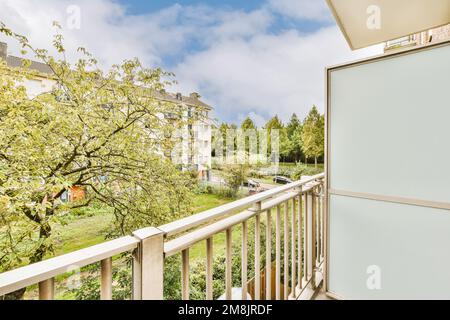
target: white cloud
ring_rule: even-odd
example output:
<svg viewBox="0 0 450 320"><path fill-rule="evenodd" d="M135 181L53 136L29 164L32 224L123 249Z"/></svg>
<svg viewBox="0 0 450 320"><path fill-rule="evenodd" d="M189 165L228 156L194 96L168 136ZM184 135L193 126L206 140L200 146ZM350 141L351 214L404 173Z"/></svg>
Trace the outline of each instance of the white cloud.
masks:
<svg viewBox="0 0 450 320"><path fill-rule="evenodd" d="M251 111L251 112L246 113L242 113L238 114L237 119L237 123L238 125L242 123L247 117L250 117L256 126L259 128L263 127L267 122L269 119L262 116L259 113Z"/></svg>
<svg viewBox="0 0 450 320"><path fill-rule="evenodd" d="M51 25L54 20L60 21L64 28L68 17L66 11L68 6L75 4L81 8L81 30L64 30L68 51L73 52L80 46L84 46L95 55L105 67L128 58L137 57L150 66L168 65L176 73L179 84L177 89L185 93L195 91L200 93L205 101L214 107L218 116L223 119L237 121L248 115L252 116L259 125L277 113L286 121L294 111L303 118L313 103L323 110L324 82L324 68L329 65L381 52L379 48L370 48L352 54L336 26L330 26L306 35L299 30L289 29L274 34L270 29L280 13L292 18L321 21L330 15L323 1L311 0L269 0L258 9L248 12L229 9L219 9L207 6L183 6L176 4L151 14L129 15L124 7L114 0L43 0L36 2L21 0L1 0L0 5L0 19L13 29L28 36L34 46L47 48L51 46L53 31ZM19 48L10 42L10 53L18 54ZM169 62L173 57L177 63ZM6 39L0 35L0 41Z"/></svg>
<svg viewBox="0 0 450 320"><path fill-rule="evenodd" d="M175 70L180 82L180 87L189 90L197 90L207 97L215 97L209 101L217 107L219 116L237 119L246 109L258 113L260 117L267 118L276 114L280 115L282 119L287 120L294 111L303 118L314 103L323 111L324 89L324 67L373 54L380 52L380 48L372 48L352 53L337 28L333 26L322 29L315 33L306 36L294 31L288 31L278 35L263 33L256 35L248 40L226 40L218 43L206 50L189 56Z"/></svg>
<svg viewBox="0 0 450 320"><path fill-rule="evenodd" d="M327 5L325 0L269 0L269 6L275 11L283 15L299 19L322 21L331 21L332 16Z"/></svg>
<svg viewBox="0 0 450 320"><path fill-rule="evenodd" d="M161 65L163 57L177 53L183 48L191 33L196 31L196 24L188 25L178 23L178 18L183 9L180 5L174 5L155 14L136 16L127 15L124 7L111 0L80 0L75 2L81 11L81 29L67 29L67 20L71 16L65 12L69 6L74 4L74 1L66 0L43 0L31 3L25 0L3 0L0 4L0 19L16 32L26 35L35 47L51 48L52 37L55 31L52 27L52 21L58 21L62 24L66 47L68 52L76 52L77 47L82 46L93 52L105 67L129 58L138 57L145 63L152 66ZM18 53L18 46L10 42L12 52Z"/></svg>
<svg viewBox="0 0 450 320"><path fill-rule="evenodd" d="M212 41L215 42L219 40L226 39L247 38L267 31L267 29L273 21L273 17L269 11L262 9L264 10L256 10L249 13L238 11L216 12L217 18L217 23L208 33L213 37Z"/></svg>

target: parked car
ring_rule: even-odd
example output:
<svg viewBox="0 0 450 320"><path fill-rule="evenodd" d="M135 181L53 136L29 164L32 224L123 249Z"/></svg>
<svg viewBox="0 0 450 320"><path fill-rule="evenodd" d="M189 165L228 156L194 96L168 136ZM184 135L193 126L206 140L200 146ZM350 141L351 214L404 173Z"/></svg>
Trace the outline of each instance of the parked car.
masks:
<svg viewBox="0 0 450 320"><path fill-rule="evenodd" d="M280 176L276 176L273 178L273 182L280 184L288 184L293 182L292 180L286 177Z"/></svg>
<svg viewBox="0 0 450 320"><path fill-rule="evenodd" d="M244 181L244 186L248 187L249 188L258 188L260 187L260 183L254 180L250 179L248 179L245 183Z"/></svg>

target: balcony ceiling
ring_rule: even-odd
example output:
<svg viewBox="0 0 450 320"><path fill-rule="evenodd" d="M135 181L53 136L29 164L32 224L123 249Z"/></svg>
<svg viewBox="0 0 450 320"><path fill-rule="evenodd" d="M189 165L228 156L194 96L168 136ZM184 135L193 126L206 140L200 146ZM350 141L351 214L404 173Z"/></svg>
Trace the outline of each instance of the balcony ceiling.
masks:
<svg viewBox="0 0 450 320"><path fill-rule="evenodd" d="M353 50L388 41L450 23L450 0L338 0L327 0L328 3L342 31L350 46ZM380 20L379 28L374 27L374 22L371 18L379 14Z"/></svg>

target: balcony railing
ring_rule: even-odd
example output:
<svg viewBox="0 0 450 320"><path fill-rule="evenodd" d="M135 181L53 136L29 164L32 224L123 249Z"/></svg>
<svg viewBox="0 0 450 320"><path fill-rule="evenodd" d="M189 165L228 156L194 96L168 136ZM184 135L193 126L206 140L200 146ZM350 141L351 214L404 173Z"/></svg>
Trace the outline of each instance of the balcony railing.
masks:
<svg viewBox="0 0 450 320"><path fill-rule="evenodd" d="M257 194L156 228L152 227L137 230L131 235L46 260L0 274L0 296L36 284L39 288L39 299L53 299L55 295L55 277L68 271L74 266L80 267L100 262L100 298L104 300L112 299L112 257L125 252L133 252L133 278L132 299L163 299L164 261L171 256L181 253L181 297L186 300L190 298L190 286L189 249L200 242L206 242L206 299L213 299L213 237L225 231L225 299L247 299L249 283L248 274L249 267L248 250L250 243L254 251L252 290L250 297L254 300L267 299L309 299L322 280L323 274L321 270L324 258L325 231L324 206L324 175L320 174ZM232 240L233 228L241 226L240 238L241 250L241 297L232 297ZM249 237L249 226L253 227L254 237ZM265 256L265 265L261 264L262 249ZM265 238L264 245L260 238L264 232Z"/></svg>

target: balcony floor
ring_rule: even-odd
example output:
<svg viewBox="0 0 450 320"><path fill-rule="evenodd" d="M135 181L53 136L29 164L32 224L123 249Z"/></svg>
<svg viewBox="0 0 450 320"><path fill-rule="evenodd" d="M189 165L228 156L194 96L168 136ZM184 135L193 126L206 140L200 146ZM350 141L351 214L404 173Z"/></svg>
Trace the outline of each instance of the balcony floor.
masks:
<svg viewBox="0 0 450 320"><path fill-rule="evenodd" d="M321 290L317 292L312 298L312 300L316 300L327 301L335 300L333 299L328 296Z"/></svg>

